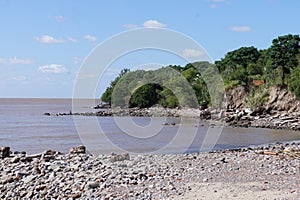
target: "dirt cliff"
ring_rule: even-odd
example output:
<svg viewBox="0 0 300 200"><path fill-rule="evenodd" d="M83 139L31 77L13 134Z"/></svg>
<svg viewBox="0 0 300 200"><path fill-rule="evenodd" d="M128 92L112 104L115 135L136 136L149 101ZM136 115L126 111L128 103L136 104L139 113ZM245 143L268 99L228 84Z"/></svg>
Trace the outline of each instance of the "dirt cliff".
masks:
<svg viewBox="0 0 300 200"><path fill-rule="evenodd" d="M263 108L267 110L281 111L296 112L300 112L300 102L293 93L289 92L285 87L279 86L273 86L268 89L268 101L263 104ZM226 92L227 104L227 109L243 109L249 107L246 102L247 102L247 97L249 96L249 92L247 91L246 87L242 86L238 86L238 87L231 89L230 89Z"/></svg>

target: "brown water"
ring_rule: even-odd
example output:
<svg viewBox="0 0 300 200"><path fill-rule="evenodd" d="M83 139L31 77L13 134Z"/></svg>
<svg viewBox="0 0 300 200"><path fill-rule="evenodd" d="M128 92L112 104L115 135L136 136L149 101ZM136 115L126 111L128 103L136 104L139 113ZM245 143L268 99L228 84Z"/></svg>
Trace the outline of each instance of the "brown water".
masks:
<svg viewBox="0 0 300 200"><path fill-rule="evenodd" d="M0 99L0 146L10 146L13 151L25 151L29 153L37 153L49 149L54 149L63 152L68 152L70 148L82 144L87 145L91 152L96 150L105 153L116 151L115 147L131 152L144 153L149 153L154 152L165 147L172 139L181 137L175 145L165 149L161 152L170 153L195 152L199 151L208 128L206 123L191 119L170 118L124 117L120 118L108 117L63 116L46 116L42 114L48 112L53 114L62 112L67 113L72 109L72 99ZM223 128L222 133L213 149L234 148L280 141L285 141L300 140L300 133L281 130L255 129L245 128L228 128ZM143 128L141 132L134 134L139 134L138 137L134 137L127 133L116 123L116 119L126 122L131 120L139 126ZM95 111L89 107L96 105L95 100L86 100L76 109L85 112ZM91 125L95 118L102 130L100 131ZM147 127L151 121L157 125L159 131ZM187 148L187 138L194 133L193 140ZM178 136L178 130L183 127L185 136ZM164 122L175 122L176 126L164 126ZM128 123L128 131L132 126ZM76 123L79 128L75 126L74 119ZM131 132L135 132L135 127Z"/></svg>

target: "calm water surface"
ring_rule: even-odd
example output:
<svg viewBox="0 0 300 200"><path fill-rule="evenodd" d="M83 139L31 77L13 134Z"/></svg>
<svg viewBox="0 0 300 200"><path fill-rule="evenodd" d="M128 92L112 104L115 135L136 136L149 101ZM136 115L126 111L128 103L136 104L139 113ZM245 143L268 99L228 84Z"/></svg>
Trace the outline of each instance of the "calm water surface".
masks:
<svg viewBox="0 0 300 200"><path fill-rule="evenodd" d="M29 153L37 153L49 149L54 149L63 152L68 152L70 148L82 144L86 144L85 137L89 137L90 151L99 150L103 153L108 153L115 150L113 145L121 149L138 153L143 152L150 153L158 150L166 146L170 141L176 137L179 129L183 127L187 137L182 137L176 145L162 151L168 153L176 153L184 151L193 152L199 151L208 127L206 123L190 119L186 119L182 121L178 118L157 118L135 117L134 118L124 117L115 118L111 117L99 117L67 116L46 116L42 114L46 112L53 114L64 112L67 113L72 109L72 99L0 99L0 146L10 146L13 151L25 151ZM281 130L235 128L223 128L222 133L214 149L230 148L234 148L252 145L268 143L278 141L283 141L300 140L300 133ZM85 112L90 112L95 111L89 107L98 104L93 100L86 100L75 110ZM129 122L126 130L121 128L114 119L117 119L122 122L132 121L142 128L140 132L133 130ZM193 140L186 150L186 140L189 135L195 133ZM100 134L98 129L90 124L96 120L101 127L101 131L106 134ZM159 129L146 127L151 123L156 124ZM176 126L162 126L166 123L176 122ZM131 131L138 137L133 137L127 133ZM79 129L76 128L74 120L80 125ZM153 135L150 137L146 136Z"/></svg>

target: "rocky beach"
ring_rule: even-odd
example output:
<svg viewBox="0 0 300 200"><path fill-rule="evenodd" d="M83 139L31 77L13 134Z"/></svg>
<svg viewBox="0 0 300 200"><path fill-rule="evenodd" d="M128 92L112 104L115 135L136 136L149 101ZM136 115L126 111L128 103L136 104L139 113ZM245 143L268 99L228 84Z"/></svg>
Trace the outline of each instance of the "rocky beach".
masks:
<svg viewBox="0 0 300 200"><path fill-rule="evenodd" d="M118 154L104 155L89 155L83 146L71 149L70 153L64 154L51 150L38 154L28 155L24 152L15 152L7 155L7 149L0 152L3 157L0 161L0 199L7 199L291 199L295 200L300 198L300 142L293 142L289 143L282 143L232 150L223 150L212 152L189 154L143 155Z"/></svg>

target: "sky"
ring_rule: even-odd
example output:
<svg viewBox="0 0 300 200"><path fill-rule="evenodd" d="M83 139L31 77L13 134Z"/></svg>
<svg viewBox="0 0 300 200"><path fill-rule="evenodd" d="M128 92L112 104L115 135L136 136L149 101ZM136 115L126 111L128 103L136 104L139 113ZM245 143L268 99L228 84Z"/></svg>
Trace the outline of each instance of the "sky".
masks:
<svg viewBox="0 0 300 200"><path fill-rule="evenodd" d="M94 0L85 1L57 0L40 1L36 0L19 1L15 0L0 0L0 98L72 98L74 85L77 76L86 58L102 43L108 39L124 32L144 28L158 28L169 29L185 35L201 45L212 61L221 59L227 52L243 46L254 46L261 50L270 46L273 39L281 35L290 34L300 34L300 17L299 13L300 1L296 0L198 0L181 1L167 0L162 1L154 0L145 1L135 0L112 0L108 1ZM152 62L155 67L172 64L186 65L186 61L159 51L144 50L146 51L132 53L113 62L99 82L94 96L100 96L113 78L124 68L134 69L141 65L145 66ZM197 56L199 52L192 49L185 49L185 54L189 56ZM108 49L113 52L116 49Z"/></svg>

